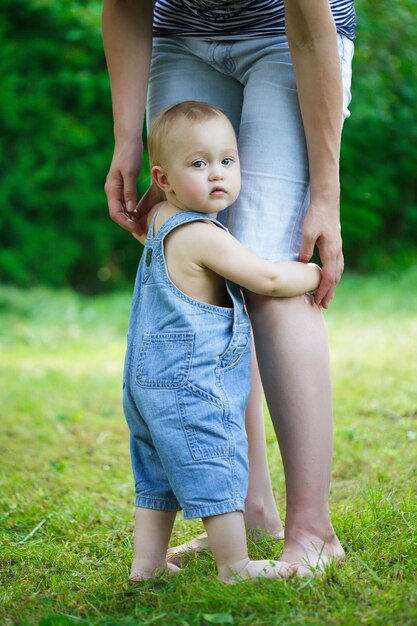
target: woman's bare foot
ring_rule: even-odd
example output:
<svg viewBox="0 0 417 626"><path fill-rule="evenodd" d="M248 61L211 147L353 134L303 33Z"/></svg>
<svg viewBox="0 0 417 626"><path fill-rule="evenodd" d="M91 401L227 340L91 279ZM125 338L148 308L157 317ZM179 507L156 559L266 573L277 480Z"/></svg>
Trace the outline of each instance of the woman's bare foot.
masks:
<svg viewBox="0 0 417 626"><path fill-rule="evenodd" d="M324 539L324 540L306 532L298 531L296 535L286 539L285 547L279 558L289 563L294 569L295 576L300 578L322 576L326 568L333 562L340 561L344 556L344 551L336 535L332 532L330 537Z"/></svg>
<svg viewBox="0 0 417 626"><path fill-rule="evenodd" d="M129 582L134 583L167 576L176 576L181 572L180 568L173 564L168 562L163 566L154 568L134 560L132 564L131 571L129 578Z"/></svg>
<svg viewBox="0 0 417 626"><path fill-rule="evenodd" d="M227 584L234 584L250 580L256 582L262 579L283 579L288 578L293 575L294 570L289 563L271 560L251 560L248 558L231 565L221 565L218 569L219 578Z"/></svg>
<svg viewBox="0 0 417 626"><path fill-rule="evenodd" d="M182 559L188 555L193 554L197 554L202 551L210 549L208 537L206 532L203 532L193 539L183 544L169 548L167 551L167 562L177 565L180 565ZM278 541L282 541L284 538L284 531L280 529L280 531L272 532L258 528L247 529L247 538L256 543L261 540Z"/></svg>
<svg viewBox="0 0 417 626"><path fill-rule="evenodd" d="M282 528L277 531L271 531L265 530L261 528L247 528L247 536L252 542L256 543L262 540L278 542L284 540L284 531Z"/></svg>
<svg viewBox="0 0 417 626"><path fill-rule="evenodd" d="M166 558L168 563L179 565L182 559L188 555L192 554L196 554L206 549L210 548L207 534L208 533L204 532L199 535L190 541L180 545L168 548Z"/></svg>

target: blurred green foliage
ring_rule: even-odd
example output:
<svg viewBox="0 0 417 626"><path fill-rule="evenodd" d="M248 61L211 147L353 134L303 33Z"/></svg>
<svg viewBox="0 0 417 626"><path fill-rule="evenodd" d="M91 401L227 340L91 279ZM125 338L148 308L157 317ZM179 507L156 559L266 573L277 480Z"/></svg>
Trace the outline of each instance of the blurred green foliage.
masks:
<svg viewBox="0 0 417 626"><path fill-rule="evenodd" d="M96 291L124 285L134 274L141 246L108 219L103 184L112 154L112 123L109 85L102 47L100 28L101 1L1 0L0 35L2 39L0 98L0 183L2 206L0 217L0 280L24 285L40 283L54 285L70 284L80 290ZM360 270L375 270L411 264L417 257L416 229L417 221L416 174L417 150L417 125L415 102L417 98L417 8L412 0L357 0L358 24L354 70L352 116L345 125L342 160L342 220L346 262L349 267ZM146 166L141 176L140 193L147 185L148 173Z"/></svg>
<svg viewBox="0 0 417 626"><path fill-rule="evenodd" d="M120 283L126 275L125 269L135 267L140 247L129 234L114 225L107 217L103 186L112 151L112 124L109 85L102 47L100 24L101 2L56 2L45 0L3 0L0 21L0 33L3 43L0 62L2 78L0 89L1 106L0 183L2 206L0 226L0 278L23 285L38 283L56 285L69 284L83 290L94 290Z"/></svg>
<svg viewBox="0 0 417 626"><path fill-rule="evenodd" d="M358 26L353 71L353 85L352 116L346 123L342 148L342 222L345 256L349 267L361 270L385 270L393 266L404 267L416 262L417 258L417 78L417 6L414 0L356 0Z"/></svg>

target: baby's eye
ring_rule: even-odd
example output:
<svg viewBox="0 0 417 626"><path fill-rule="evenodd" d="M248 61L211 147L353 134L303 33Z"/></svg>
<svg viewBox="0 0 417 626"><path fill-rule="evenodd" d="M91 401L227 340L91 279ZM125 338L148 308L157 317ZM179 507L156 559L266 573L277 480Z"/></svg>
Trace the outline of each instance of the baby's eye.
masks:
<svg viewBox="0 0 417 626"><path fill-rule="evenodd" d="M205 162L201 160L196 160L198 161L194 161L192 165L197 168L201 168L205 166Z"/></svg>
<svg viewBox="0 0 417 626"><path fill-rule="evenodd" d="M226 158L225 158L221 161L222 165L228 166L229 165L233 162L233 159L229 157L228 157Z"/></svg>

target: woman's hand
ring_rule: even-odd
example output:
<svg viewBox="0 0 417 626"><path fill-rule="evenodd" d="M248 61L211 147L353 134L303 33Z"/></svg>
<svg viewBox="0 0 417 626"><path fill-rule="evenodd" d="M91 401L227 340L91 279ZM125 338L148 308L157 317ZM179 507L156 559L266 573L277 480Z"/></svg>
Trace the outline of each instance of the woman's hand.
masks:
<svg viewBox="0 0 417 626"><path fill-rule="evenodd" d="M150 213L153 208L154 207L165 199L161 190L153 183L147 190L138 203L135 210L135 218L136 228L135 233L141 236L147 234L150 219L151 219Z"/></svg>
<svg viewBox="0 0 417 626"><path fill-rule="evenodd" d="M106 193L110 217L123 228L131 232L138 232L138 228L135 220L135 213L137 202L137 181L141 167L143 146L141 142L128 142L118 146L116 145L104 188Z"/></svg>
<svg viewBox="0 0 417 626"><path fill-rule="evenodd" d="M344 267L338 201L335 200L336 206L328 207L323 203L310 206L305 217L302 234L302 243L299 258L301 262L309 262L313 254L315 245L317 246L322 264L322 277L314 296L316 304L327 309L342 275Z"/></svg>

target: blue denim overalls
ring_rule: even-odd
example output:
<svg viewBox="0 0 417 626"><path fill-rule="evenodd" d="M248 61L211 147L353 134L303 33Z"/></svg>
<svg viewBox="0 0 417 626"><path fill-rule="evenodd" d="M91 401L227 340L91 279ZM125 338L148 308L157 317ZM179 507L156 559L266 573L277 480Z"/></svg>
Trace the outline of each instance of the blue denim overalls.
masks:
<svg viewBox="0 0 417 626"><path fill-rule="evenodd" d="M214 306L191 298L177 288L168 275L164 255L164 238L175 228L193 221L209 220L224 228L219 222L201 213L182 212L170 217L154 236L155 215L150 226L135 285L128 335L128 343L125 364L123 405L131 436L131 455L136 494L135 506L170 511L183 509L185 518L205 517L244 509L248 478L247 441L245 427L245 411L250 388L250 325L239 286L225 281L234 308Z"/></svg>

